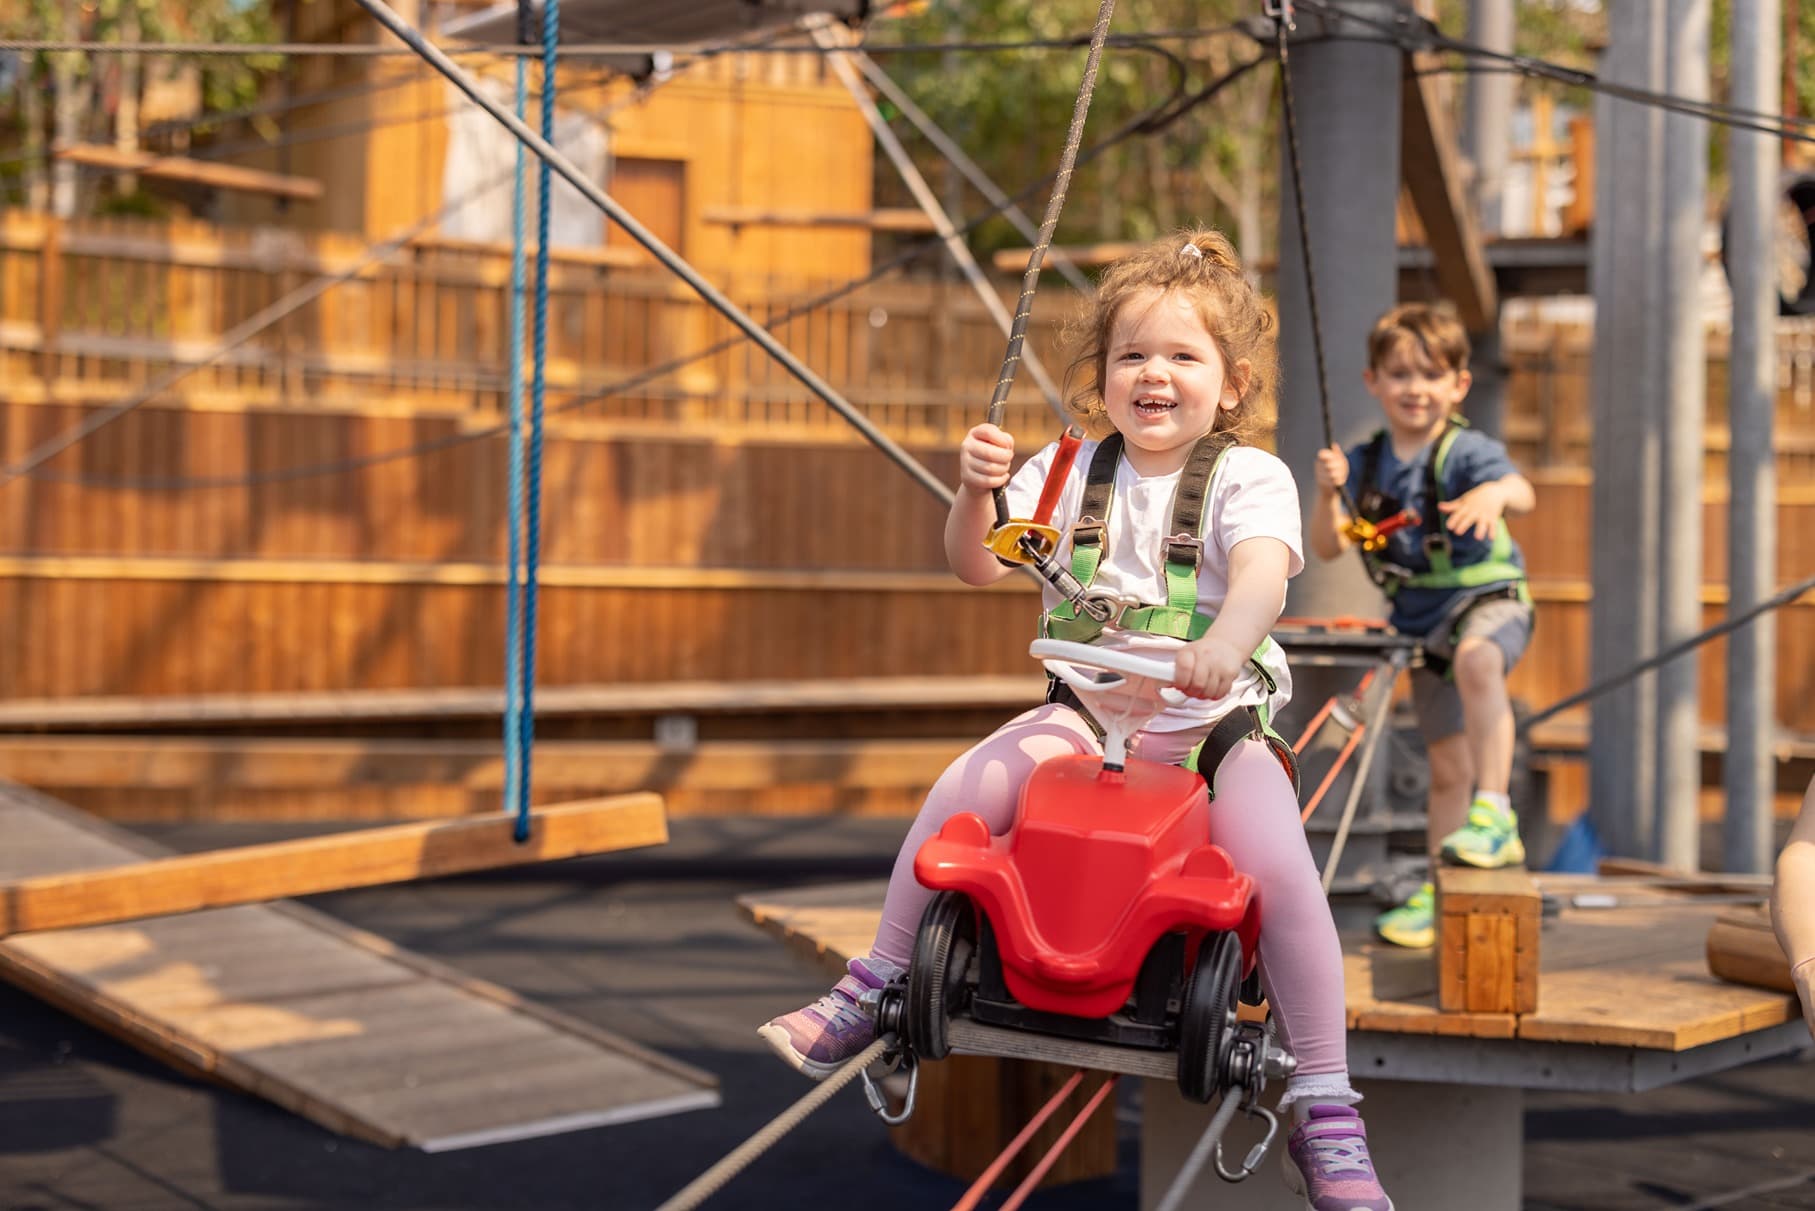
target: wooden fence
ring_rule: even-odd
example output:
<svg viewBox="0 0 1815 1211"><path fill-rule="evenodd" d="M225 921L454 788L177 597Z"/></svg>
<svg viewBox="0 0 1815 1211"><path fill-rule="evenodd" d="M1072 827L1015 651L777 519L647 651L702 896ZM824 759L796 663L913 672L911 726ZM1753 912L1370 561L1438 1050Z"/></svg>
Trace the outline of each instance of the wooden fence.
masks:
<svg viewBox="0 0 1815 1211"><path fill-rule="evenodd" d="M38 476L5 484L0 520L0 695L9 698L491 685L501 680L505 482L500 420L506 259L500 250L430 244L360 278L51 461ZM594 254L559 257L553 329L539 676L548 684L1022 671L1031 597L1018 583L983 593L964 590L942 570L939 505L743 341L656 378L649 368L729 339L728 327L678 286ZM0 451L9 463L183 361L314 274L349 264L360 249L335 237L116 221L59 225L37 215L0 214ZM859 288L781 330L785 341L943 479L952 475L949 449L986 399L1002 339L962 286L888 281ZM1524 698L1545 704L1587 680L1586 348L1580 331L1511 329L1511 434L1539 484L1540 511L1515 527L1530 557L1541 607L1539 638L1515 682ZM1815 572L1815 334L1787 325L1780 422L1780 581ZM1815 606L1781 615L1780 720L1815 733ZM1711 401L1706 600L1710 622L1725 608L1719 391ZM732 293L769 323L823 289L808 283L732 282ZM1034 343L1055 365L1054 326L1068 308L1058 288L1042 296ZM1044 402L1023 384L1009 422L1025 433L1053 430ZM1705 717L1721 718L1719 644L1702 654ZM637 374L648 380L578 405L574 401Z"/></svg>

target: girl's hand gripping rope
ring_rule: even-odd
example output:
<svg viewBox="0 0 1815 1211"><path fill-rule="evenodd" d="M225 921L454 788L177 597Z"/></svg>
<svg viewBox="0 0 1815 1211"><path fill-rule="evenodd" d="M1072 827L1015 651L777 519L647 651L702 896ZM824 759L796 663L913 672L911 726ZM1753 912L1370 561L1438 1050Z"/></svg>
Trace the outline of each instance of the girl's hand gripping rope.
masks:
<svg viewBox="0 0 1815 1211"><path fill-rule="evenodd" d="M1083 432L1072 426L1061 436L1053 463L1048 472L1032 519L1014 519L995 525L985 538L985 547L1005 562L1042 564L1056 552L1060 539L1059 532L1050 521L1083 440ZM972 435L995 427L985 425L972 430ZM1009 450L1012 455L1012 438L998 430L994 431L1009 440ZM961 446L961 460L965 447Z"/></svg>

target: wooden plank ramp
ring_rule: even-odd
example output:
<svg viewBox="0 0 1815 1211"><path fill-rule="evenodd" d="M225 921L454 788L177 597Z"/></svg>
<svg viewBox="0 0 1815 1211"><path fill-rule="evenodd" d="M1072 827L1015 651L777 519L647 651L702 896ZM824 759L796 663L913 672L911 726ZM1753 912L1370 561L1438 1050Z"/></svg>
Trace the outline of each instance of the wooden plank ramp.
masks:
<svg viewBox="0 0 1815 1211"><path fill-rule="evenodd" d="M719 1104L714 1077L293 903L209 909L180 916L16 935L0 942L0 977L176 1066L269 1100L332 1130L385 1146L443 1151L645 1119ZM159 848L27 788L0 783L0 882L139 863L161 855Z"/></svg>

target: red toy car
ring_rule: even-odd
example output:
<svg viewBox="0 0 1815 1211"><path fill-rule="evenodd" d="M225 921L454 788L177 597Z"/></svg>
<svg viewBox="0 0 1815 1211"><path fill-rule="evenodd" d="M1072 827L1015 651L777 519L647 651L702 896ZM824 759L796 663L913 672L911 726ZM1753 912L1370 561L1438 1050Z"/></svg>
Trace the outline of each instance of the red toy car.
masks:
<svg viewBox="0 0 1815 1211"><path fill-rule="evenodd" d="M1125 1047L1178 1051L1178 1083L1186 1097L1205 1103L1248 1074L1231 1072L1240 985L1253 967L1260 922L1254 884L1208 836L1207 788L1198 773L1125 756L1126 741L1172 691L1172 663L1064 641L1038 640L1030 652L1087 700L1106 733L1104 757L1069 755L1040 764L1021 792L1013 827L996 838L977 814L959 813L919 849L914 870L921 884L941 891L924 915L904 996L895 1013L903 1040L919 1058L940 1059L951 1051L950 1028L954 1018Z"/></svg>

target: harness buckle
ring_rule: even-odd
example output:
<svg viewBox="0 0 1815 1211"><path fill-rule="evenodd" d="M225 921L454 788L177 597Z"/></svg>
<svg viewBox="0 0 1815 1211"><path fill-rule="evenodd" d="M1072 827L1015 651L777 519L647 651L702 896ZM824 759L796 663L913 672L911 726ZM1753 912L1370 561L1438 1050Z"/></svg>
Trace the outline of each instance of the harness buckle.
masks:
<svg viewBox="0 0 1815 1211"><path fill-rule="evenodd" d="M1104 520L1092 517L1083 517L1074 523L1069 531L1073 547L1084 546L1103 546L1106 532L1106 524Z"/></svg>
<svg viewBox="0 0 1815 1211"><path fill-rule="evenodd" d="M1167 538L1165 542L1165 559L1167 563L1190 563L1194 573L1201 569L1203 556L1203 540L1191 534L1180 533Z"/></svg>
<svg viewBox="0 0 1815 1211"><path fill-rule="evenodd" d="M1439 555L1448 559L1453 553L1453 546L1449 533L1443 529L1439 529L1426 535L1423 541L1423 549L1427 559Z"/></svg>

